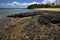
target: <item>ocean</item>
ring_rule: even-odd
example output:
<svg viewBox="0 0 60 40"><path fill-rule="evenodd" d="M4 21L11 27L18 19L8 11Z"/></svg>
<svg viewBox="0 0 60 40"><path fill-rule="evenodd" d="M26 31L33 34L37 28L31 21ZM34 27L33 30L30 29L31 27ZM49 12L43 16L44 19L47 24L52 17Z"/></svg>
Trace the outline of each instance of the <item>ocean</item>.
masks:
<svg viewBox="0 0 60 40"><path fill-rule="evenodd" d="M27 12L33 12L35 10L29 9L22 9L18 8L20 9L16 8L0 8L0 16L6 15L10 15L15 14Z"/></svg>

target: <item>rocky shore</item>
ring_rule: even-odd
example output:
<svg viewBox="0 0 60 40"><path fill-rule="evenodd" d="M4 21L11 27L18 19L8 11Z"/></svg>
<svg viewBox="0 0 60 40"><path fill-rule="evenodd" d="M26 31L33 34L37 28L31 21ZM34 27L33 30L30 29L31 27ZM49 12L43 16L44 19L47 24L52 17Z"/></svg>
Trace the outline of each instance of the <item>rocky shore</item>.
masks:
<svg viewBox="0 0 60 40"><path fill-rule="evenodd" d="M13 15L9 15L5 18L0 19L0 40L60 40L60 12L56 12L44 11L45 12L41 11L42 12L38 11L34 11L36 12L30 12L17 14Z"/></svg>

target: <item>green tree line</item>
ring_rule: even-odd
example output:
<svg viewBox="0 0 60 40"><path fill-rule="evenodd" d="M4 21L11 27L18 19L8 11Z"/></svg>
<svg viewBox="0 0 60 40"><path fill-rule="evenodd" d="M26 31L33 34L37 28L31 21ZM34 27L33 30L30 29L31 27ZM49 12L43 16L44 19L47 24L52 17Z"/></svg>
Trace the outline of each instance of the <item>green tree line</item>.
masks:
<svg viewBox="0 0 60 40"><path fill-rule="evenodd" d="M54 4L50 5L46 4L34 4L30 5L26 8L30 9L39 8L60 8L60 5L58 5L54 6Z"/></svg>

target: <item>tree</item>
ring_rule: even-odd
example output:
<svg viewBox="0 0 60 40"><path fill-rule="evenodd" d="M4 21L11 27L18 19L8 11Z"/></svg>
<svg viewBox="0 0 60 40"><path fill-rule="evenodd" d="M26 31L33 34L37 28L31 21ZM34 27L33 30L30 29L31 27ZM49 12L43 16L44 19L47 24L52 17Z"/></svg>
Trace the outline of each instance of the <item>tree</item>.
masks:
<svg viewBox="0 0 60 40"><path fill-rule="evenodd" d="M55 6L51 6L55 4L53 2L52 5L46 4L33 4L28 6L27 8L29 9L40 8L60 8L60 5Z"/></svg>
<svg viewBox="0 0 60 40"><path fill-rule="evenodd" d="M51 4L54 5L54 3Z"/></svg>

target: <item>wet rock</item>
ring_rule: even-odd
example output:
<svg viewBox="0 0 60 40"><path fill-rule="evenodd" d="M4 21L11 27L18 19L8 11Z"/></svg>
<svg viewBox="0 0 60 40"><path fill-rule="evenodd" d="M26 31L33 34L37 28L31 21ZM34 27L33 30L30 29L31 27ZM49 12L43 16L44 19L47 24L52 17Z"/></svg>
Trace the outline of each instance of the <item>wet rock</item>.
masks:
<svg viewBox="0 0 60 40"><path fill-rule="evenodd" d="M21 18L26 17L33 16L41 14L40 12L28 12L26 13L22 13L13 15L9 15L6 17L11 17L15 18L20 17Z"/></svg>
<svg viewBox="0 0 60 40"><path fill-rule="evenodd" d="M51 23L56 24L60 22L60 20L51 20Z"/></svg>
<svg viewBox="0 0 60 40"><path fill-rule="evenodd" d="M40 16L39 21L38 19L38 23L45 25L44 24L46 25L50 23L55 24L60 23L60 18L57 19L56 17L52 16Z"/></svg>
<svg viewBox="0 0 60 40"><path fill-rule="evenodd" d="M26 15L26 14L20 15L18 16L18 14L14 16L15 18L12 18L12 20L9 19L5 19L4 20L2 19L2 21L0 21L0 22L2 22L3 25L5 26L0 26L0 40L60 40L59 38L60 38L60 29L59 28L60 28L60 26L57 26L58 23L60 25L59 22L57 20L59 20L60 18L59 16L57 17L57 16L55 16L55 13L53 14L54 16L51 16L52 15L52 13L50 15L44 15L42 14L42 15L39 15L39 12L34 12L34 13L32 13L33 15L31 15L30 13ZM16 19L16 17L19 17L20 18L20 17L26 17L26 19L23 18L21 18L21 20L17 18L17 19ZM31 18L27 18L28 17L31 16ZM7 22L7 24L4 24L4 22L6 23ZM6 25L9 27L5 27ZM38 16L36 15L38 13ZM35 15L34 13L36 13ZM16 21L18 21L18 22L16 22ZM54 21L53 23L52 21ZM8 26L7 24L9 24ZM8 20L8 21L5 20ZM28 15L30 15L28 16ZM34 17L32 18L32 17ZM15 20L17 20L15 21ZM17 24L17 23L19 23ZM52 23L50 24L50 23ZM41 24L43 24L41 25ZM53 24L51 25L51 24ZM13 17L13 16L12 17ZM19 20L19 21L18 21ZM11 22L10 21L11 21ZM10 23L9 23L10 22ZM0 23L1 24L1 23ZM15 24L16 24L16 25ZM46 26L47 25L47 26ZM49 27L49 28L48 28Z"/></svg>

